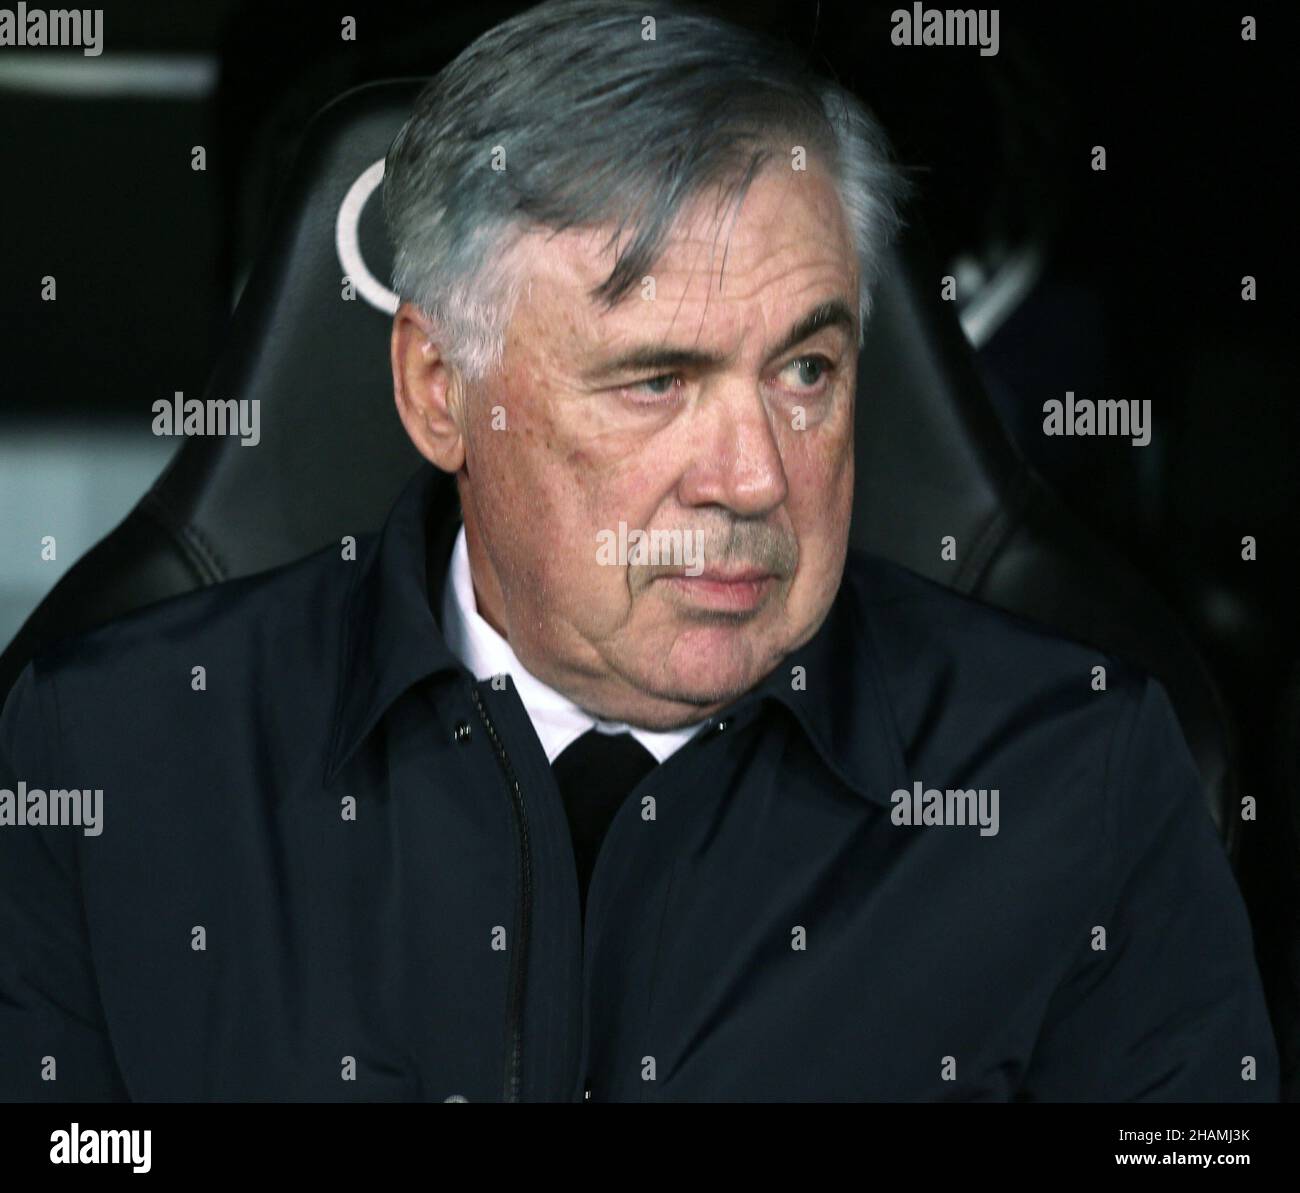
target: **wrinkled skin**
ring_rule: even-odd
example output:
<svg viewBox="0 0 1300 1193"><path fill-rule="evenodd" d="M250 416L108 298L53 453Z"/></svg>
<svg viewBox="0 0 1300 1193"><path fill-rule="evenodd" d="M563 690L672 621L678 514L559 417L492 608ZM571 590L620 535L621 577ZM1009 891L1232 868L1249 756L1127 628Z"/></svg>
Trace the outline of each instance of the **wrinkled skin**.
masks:
<svg viewBox="0 0 1300 1193"><path fill-rule="evenodd" d="M478 610L510 643L524 667L592 713L646 728L666 729L701 720L752 687L822 624L842 578L851 508L858 273L849 227L830 177L814 163L804 173L770 165L755 179L741 204L719 212L712 197L686 210L653 270L653 299L643 284L608 312L588 293L608 276L615 260L607 229L530 233L511 252L527 281L508 327L502 369L472 386L464 382L423 313L408 303L394 317L392 356L397 408L416 447L436 466L458 477ZM704 571L692 579L683 561L600 563L598 532L617 532L621 520L629 529L702 531ZM597 372L633 349L667 348L710 357ZM792 331L816 308L838 301L843 313L782 351Z"/></svg>

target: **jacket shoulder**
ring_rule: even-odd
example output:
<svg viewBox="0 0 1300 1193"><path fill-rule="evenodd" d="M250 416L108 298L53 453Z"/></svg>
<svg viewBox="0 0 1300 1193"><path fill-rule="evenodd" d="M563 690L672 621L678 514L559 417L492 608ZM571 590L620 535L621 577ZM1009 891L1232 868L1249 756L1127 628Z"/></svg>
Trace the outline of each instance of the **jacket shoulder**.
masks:
<svg viewBox="0 0 1300 1193"><path fill-rule="evenodd" d="M1026 719L1077 712L1088 705L1099 714L1088 721L1100 727L1114 725L1113 716L1100 716L1102 707L1117 703L1096 698L1105 693L1124 694L1121 704L1135 701L1150 683L1160 689L1160 682L1137 664L1043 624L968 596L881 557L854 551L846 564L844 585L859 621L864 627L897 708L922 707L939 699L960 703L973 717L982 704L990 715L1011 715L1016 708Z"/></svg>
<svg viewBox="0 0 1300 1193"><path fill-rule="evenodd" d="M939 648L957 649L984 641L1004 651L1041 653L1048 666L1076 663L1086 659L1109 659L1117 666L1138 675L1145 674L1137 666L1110 655L1097 646L1065 634L1042 623L959 592L892 561L860 551L851 551L846 564L844 585L860 614L881 628L897 634L923 631Z"/></svg>
<svg viewBox="0 0 1300 1193"><path fill-rule="evenodd" d="M28 682L40 688L52 683L59 691L58 707L109 710L156 702L162 693L176 688L179 668L187 691L192 667L247 677L273 659L277 677L296 676L313 683L337 660L348 598L360 563L342 560L334 545L302 558L261 572L176 595L128 613L105 624L53 642L23 669Z"/></svg>

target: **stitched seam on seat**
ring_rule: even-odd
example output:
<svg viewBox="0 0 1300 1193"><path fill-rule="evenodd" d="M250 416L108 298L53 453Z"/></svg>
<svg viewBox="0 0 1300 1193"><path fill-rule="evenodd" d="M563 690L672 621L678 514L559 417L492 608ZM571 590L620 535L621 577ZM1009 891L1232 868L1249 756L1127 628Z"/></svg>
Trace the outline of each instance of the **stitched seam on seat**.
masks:
<svg viewBox="0 0 1300 1193"><path fill-rule="evenodd" d="M954 586L959 592L970 593L979 585L1002 545L1010 538L1014 530L1020 523L1033 486L1030 472L1022 461L1007 494L1007 498L995 511L978 535L965 563L959 568Z"/></svg>
<svg viewBox="0 0 1300 1193"><path fill-rule="evenodd" d="M158 494L151 491L145 495L137 508L142 517L148 517L168 535L179 550L180 558L200 586L216 583L228 577L229 570L204 535L195 526L178 524Z"/></svg>

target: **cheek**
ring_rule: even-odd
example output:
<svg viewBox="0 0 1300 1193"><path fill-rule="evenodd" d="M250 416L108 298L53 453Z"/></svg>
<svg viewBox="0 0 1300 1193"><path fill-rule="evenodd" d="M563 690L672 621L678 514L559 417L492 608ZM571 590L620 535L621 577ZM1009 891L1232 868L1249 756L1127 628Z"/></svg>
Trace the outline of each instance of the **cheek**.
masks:
<svg viewBox="0 0 1300 1193"><path fill-rule="evenodd" d="M783 457L789 491L787 506L801 540L801 548L813 541L831 541L846 535L852 504L854 473L853 439L850 427L832 434L816 432L792 433L793 439Z"/></svg>
<svg viewBox="0 0 1300 1193"><path fill-rule="evenodd" d="M498 431L482 452L483 467L474 479L476 497L513 618L547 633L560 620L595 629L622 616L628 599L623 569L597 563L598 531L608 528L616 531L620 516L632 526L639 507L620 503L625 492L634 504L639 487L632 485L621 491L614 476L581 450L565 452L556 448L555 436L538 427L512 423L508 431Z"/></svg>
<svg viewBox="0 0 1300 1193"><path fill-rule="evenodd" d="M546 470L545 436L542 429L519 413L525 401L486 395L471 427L467 476L480 527L508 604L518 608L529 606L533 594L544 592L553 581L553 557L562 546L551 540L555 527L561 523L565 511L554 507L552 488Z"/></svg>
<svg viewBox="0 0 1300 1193"><path fill-rule="evenodd" d="M851 435L817 443L807 441L786 467L790 494L786 505L799 544L800 560L796 581L787 600L786 615L796 627L818 622L838 590L846 555L853 492L854 464Z"/></svg>

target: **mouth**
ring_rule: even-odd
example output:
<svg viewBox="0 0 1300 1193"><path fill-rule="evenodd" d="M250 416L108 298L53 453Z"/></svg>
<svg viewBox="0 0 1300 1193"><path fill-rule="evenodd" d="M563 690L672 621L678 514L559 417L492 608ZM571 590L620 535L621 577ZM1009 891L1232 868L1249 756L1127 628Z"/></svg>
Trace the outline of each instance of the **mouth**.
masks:
<svg viewBox="0 0 1300 1193"><path fill-rule="evenodd" d="M759 568L747 568L733 570L707 569L696 576L679 573L666 574L657 578L655 583L667 585L675 597L691 606L719 611L738 612L750 612L758 609L767 598L778 579L777 575Z"/></svg>

